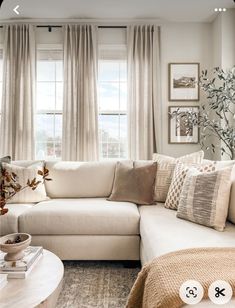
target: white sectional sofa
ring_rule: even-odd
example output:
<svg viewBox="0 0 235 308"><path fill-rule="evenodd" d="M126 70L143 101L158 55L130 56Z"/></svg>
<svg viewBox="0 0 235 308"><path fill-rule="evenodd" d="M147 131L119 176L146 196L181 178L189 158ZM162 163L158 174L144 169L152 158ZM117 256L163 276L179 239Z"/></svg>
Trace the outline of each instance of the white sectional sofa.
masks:
<svg viewBox="0 0 235 308"><path fill-rule="evenodd" d="M219 232L209 228L176 218L176 211L165 209L163 203L149 206L140 206L127 202L113 202L105 200L111 194L115 170L115 162L91 162L87 163L71 162L48 162L46 164L50 172L50 177L54 180L45 183L47 194L51 199L35 204L8 204L9 214L0 217L0 235L16 232L26 232L31 234L33 239L32 245L41 245L57 254L63 260L140 260L143 264L162 254L184 248L210 246L235 246L235 225L228 221L224 232ZM31 162L20 161L14 163L23 166L28 166ZM234 195L229 207L235 207L235 200Z"/></svg>

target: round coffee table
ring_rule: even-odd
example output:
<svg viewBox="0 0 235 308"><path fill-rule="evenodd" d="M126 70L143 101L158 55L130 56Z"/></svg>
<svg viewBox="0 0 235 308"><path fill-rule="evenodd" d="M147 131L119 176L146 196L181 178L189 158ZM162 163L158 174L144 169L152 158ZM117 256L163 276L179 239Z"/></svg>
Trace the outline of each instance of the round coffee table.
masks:
<svg viewBox="0 0 235 308"><path fill-rule="evenodd" d="M62 287L62 283L64 271L64 267L62 262L56 255L51 252L44 249L42 258L40 259L26 279L8 279L8 283L0 292L0 308L31 308L36 307L45 308L43 307L50 308L55 307L56 303Z"/></svg>

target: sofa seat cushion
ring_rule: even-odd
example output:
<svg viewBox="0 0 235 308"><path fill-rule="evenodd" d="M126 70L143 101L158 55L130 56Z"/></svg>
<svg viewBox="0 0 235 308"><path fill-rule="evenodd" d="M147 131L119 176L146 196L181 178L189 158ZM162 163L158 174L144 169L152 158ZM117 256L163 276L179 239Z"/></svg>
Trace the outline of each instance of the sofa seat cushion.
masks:
<svg viewBox="0 0 235 308"><path fill-rule="evenodd" d="M21 215L19 219L19 226L20 232L26 232L35 235L134 235L139 234L139 212L137 207L135 204L126 202L114 202L108 201L102 198L86 198L82 199L58 199L50 200L39 203L29 211Z"/></svg>
<svg viewBox="0 0 235 308"><path fill-rule="evenodd" d="M18 219L20 215L31 209L34 205L35 204L26 203L28 204L7 204L6 206L9 210L7 214L0 216L0 236L7 235L5 234L15 233L19 231L18 228Z"/></svg>
<svg viewBox="0 0 235 308"><path fill-rule="evenodd" d="M140 206L139 209L141 217L140 224L141 245L144 253L144 263L150 261L154 258L163 254L182 249L201 247L211 247L215 246L222 247L235 247L235 226L228 222L225 229L222 233L213 229L180 219L176 217L176 212L169 209L164 208L164 203L151 206Z"/></svg>

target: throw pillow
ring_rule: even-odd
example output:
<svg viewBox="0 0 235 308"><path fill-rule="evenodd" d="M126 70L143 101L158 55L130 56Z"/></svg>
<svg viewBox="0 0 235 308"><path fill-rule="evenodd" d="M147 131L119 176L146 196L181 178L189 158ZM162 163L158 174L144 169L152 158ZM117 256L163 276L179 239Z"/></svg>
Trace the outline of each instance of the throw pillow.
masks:
<svg viewBox="0 0 235 308"><path fill-rule="evenodd" d="M235 224L235 164L233 166L231 177L232 184L231 189L230 198L229 211L228 216L228 220L234 224ZM235 163L234 161L233 162Z"/></svg>
<svg viewBox="0 0 235 308"><path fill-rule="evenodd" d="M108 200L111 201L125 201L143 205L148 205L154 203L154 187L157 167L157 163L153 162L148 162L140 161L136 162L130 161L124 161L120 162L117 162L113 187L112 192Z"/></svg>
<svg viewBox="0 0 235 308"><path fill-rule="evenodd" d="M178 162L187 163L201 163L203 159L204 155L204 151L201 151L190 154L177 158L175 158L155 153L154 155L153 153L153 160L157 162L157 172L155 186L155 193L154 200L158 202L165 202L166 200L167 195L172 179L173 174L175 167Z"/></svg>
<svg viewBox="0 0 235 308"><path fill-rule="evenodd" d="M2 163L5 163L3 162L7 163L11 163L11 157L10 156L6 156L1 158L0 159L0 186L2 183L1 177L2 173L1 174L2 171Z"/></svg>
<svg viewBox="0 0 235 308"><path fill-rule="evenodd" d="M235 224L235 166L235 160L228 160L226 161L216 161L216 170L225 169L223 168L229 167L233 167L233 170L231 175L232 179L232 184L231 188L230 199L228 215L228 220L234 224ZM207 162L211 163L214 161L208 160L207 161ZM203 160L204 162L206 161L204 160Z"/></svg>
<svg viewBox="0 0 235 308"><path fill-rule="evenodd" d="M228 211L231 183L231 172L232 168L228 168L206 173L202 173L195 169L189 170L185 179L179 204L177 213L177 217L197 223L206 226L211 227L219 231L223 231L226 221Z"/></svg>
<svg viewBox="0 0 235 308"><path fill-rule="evenodd" d="M212 172L216 170L216 163L217 162L213 161L209 163L195 164L187 164L187 165L180 163L177 164L174 171L172 179L167 196L165 204L165 207L169 209L177 210L179 203L182 190L185 178L187 174L191 167L194 167L201 172Z"/></svg>
<svg viewBox="0 0 235 308"><path fill-rule="evenodd" d="M11 157L10 156L6 156L1 158L0 159L0 163L5 162L6 163L10 163L11 161Z"/></svg>
<svg viewBox="0 0 235 308"><path fill-rule="evenodd" d="M7 172L16 174L18 183L23 187L25 186L29 178L30 181L34 179L35 177L36 181L42 181L42 178L38 173L39 170L43 170L44 164L43 160L39 162L33 163L27 167L22 167L12 164L2 163L3 168L6 169ZM28 187L22 191L18 192L8 203L34 203L44 201L48 199L47 197L44 183L40 183L36 189L34 190Z"/></svg>

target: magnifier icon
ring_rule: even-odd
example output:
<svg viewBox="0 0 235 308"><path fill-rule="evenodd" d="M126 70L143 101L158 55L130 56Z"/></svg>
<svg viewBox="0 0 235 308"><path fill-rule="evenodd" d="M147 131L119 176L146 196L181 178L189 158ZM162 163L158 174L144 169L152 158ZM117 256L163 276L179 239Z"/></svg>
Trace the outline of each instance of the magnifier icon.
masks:
<svg viewBox="0 0 235 308"><path fill-rule="evenodd" d="M189 290L189 294L194 296L195 295L193 290L191 290L193 289Z"/></svg>

